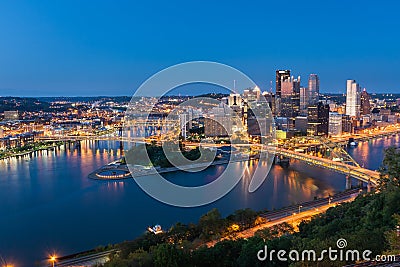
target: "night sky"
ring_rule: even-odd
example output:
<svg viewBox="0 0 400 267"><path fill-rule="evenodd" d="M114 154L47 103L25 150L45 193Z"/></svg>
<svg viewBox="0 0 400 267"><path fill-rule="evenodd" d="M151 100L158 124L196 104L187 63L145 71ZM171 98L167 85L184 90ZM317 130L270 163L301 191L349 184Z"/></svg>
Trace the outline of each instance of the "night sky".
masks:
<svg viewBox="0 0 400 267"><path fill-rule="evenodd" d="M268 91L276 69L291 69L294 75L301 75L305 87L308 74L317 73L321 78L321 92L345 92L346 79L355 79L370 92L395 93L400 91L399 79L400 61L400 19L399 15L400 1L350 1L346 0L310 1L143 1L81 1L77 0L59 1L21 1L0 1L0 96L10 95L19 96L59 96L120 95L132 95L137 87L154 73L174 64L195 60L215 61L230 65L249 75L263 89Z"/></svg>

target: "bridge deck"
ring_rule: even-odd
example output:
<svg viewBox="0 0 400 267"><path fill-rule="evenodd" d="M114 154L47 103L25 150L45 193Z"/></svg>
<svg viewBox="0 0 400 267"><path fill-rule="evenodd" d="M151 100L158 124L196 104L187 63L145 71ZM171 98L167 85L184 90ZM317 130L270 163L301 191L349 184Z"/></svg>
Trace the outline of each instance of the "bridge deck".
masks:
<svg viewBox="0 0 400 267"><path fill-rule="evenodd" d="M310 164L332 170L355 178L360 180L364 182L370 182L376 184L380 176L378 172L360 167L350 165L340 162L333 161L329 159L323 158L286 149L281 148L277 148L274 154L303 161Z"/></svg>

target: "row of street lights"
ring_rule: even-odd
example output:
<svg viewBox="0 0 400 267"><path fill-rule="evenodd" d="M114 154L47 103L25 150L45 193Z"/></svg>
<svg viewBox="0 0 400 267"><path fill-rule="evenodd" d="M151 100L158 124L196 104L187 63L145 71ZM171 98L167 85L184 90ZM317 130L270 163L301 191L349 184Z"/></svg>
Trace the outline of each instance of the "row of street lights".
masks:
<svg viewBox="0 0 400 267"><path fill-rule="evenodd" d="M328 205L331 205L331 201L333 200L333 197L330 196L328 199ZM298 207L298 214L302 213L301 212L301 208L304 206L300 205ZM295 211L294 213L292 213L293 217L293 219L296 214ZM292 223L294 222L294 218L293 220L292 218ZM317 208L316 210L318 210Z"/></svg>

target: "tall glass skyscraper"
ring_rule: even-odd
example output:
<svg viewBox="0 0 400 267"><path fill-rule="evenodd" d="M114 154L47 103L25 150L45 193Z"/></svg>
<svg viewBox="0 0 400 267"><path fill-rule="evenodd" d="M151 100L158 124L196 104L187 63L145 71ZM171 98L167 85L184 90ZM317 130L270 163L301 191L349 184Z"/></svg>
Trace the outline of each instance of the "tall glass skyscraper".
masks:
<svg viewBox="0 0 400 267"><path fill-rule="evenodd" d="M361 95L359 83L358 85L355 80L347 80L346 102L346 115L347 115L355 117L359 117L360 115L360 93Z"/></svg>
<svg viewBox="0 0 400 267"><path fill-rule="evenodd" d="M280 98L281 96L281 84L283 80L288 80L286 79L290 78L290 70L276 70L276 96Z"/></svg>
<svg viewBox="0 0 400 267"><path fill-rule="evenodd" d="M281 116L289 119L290 121L289 125L294 127L294 123L295 117L299 116L300 110L300 75L297 79L290 77L285 80L282 80L281 87L282 91L281 92Z"/></svg>
<svg viewBox="0 0 400 267"><path fill-rule="evenodd" d="M371 108L370 101L371 97L370 96L367 92L365 88L364 89L361 93L360 102L361 108L360 106L360 111L361 115L366 115L371 113Z"/></svg>
<svg viewBox="0 0 400 267"><path fill-rule="evenodd" d="M314 105L318 104L319 100L319 89L320 83L319 78L317 74L311 74L309 75L308 84L308 92L309 94L308 99L309 105Z"/></svg>
<svg viewBox="0 0 400 267"><path fill-rule="evenodd" d="M307 115L307 108L309 105L309 92L307 87L300 87L300 115Z"/></svg>

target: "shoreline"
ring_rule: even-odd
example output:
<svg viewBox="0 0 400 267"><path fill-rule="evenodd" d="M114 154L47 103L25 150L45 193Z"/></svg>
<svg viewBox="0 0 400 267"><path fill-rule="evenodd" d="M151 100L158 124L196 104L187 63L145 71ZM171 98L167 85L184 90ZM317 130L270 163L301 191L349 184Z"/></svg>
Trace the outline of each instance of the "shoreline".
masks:
<svg viewBox="0 0 400 267"><path fill-rule="evenodd" d="M181 168L177 167L168 167L164 168L156 167L150 167L149 169L145 169L142 165L134 175L131 174L127 165L123 165L123 167L107 168L108 165L102 167L94 171L88 175L89 180L90 179L96 180L113 181L137 178L151 175L181 171L189 170L199 168L207 168L211 166L224 165L230 162L240 162L250 160L253 158L249 158L247 159L238 159L230 161L226 159L214 161L211 163L202 163L194 164L182 167ZM126 173L122 174L117 177L111 175L107 176L99 176L100 171L122 171Z"/></svg>
<svg viewBox="0 0 400 267"><path fill-rule="evenodd" d="M101 167L88 174L88 178L94 180L115 181L142 177L152 175L186 170L206 167L212 166L228 164L230 162L237 162L249 160L254 158L250 157L246 159L236 159L231 161L228 159L223 159L215 161L211 163L199 163L191 165L185 166L182 168L174 167L153 167L155 166L147 167L144 166L132 167L137 169L134 175L132 175L127 165L112 166L111 164L116 164L118 160ZM371 137L361 136L355 136L354 139L360 142L367 142L373 140L400 134L400 130L396 130ZM120 172L120 174L102 175L98 174L103 171ZM347 142L346 140L341 142Z"/></svg>
<svg viewBox="0 0 400 267"><path fill-rule="evenodd" d="M256 216L265 218L266 222L236 232L236 237L226 236L219 239L213 239L209 241L204 241L195 249L205 246L208 248L212 247L217 243L226 240L234 240L237 238L248 238L253 236L257 229L258 230L264 229L280 223L280 220L287 218L292 218L292 212L298 210L299 205L303 208L299 214L294 213L296 216L302 219L312 218L316 214L309 214L310 212L314 213L314 210L320 211L317 214L322 214L326 212L326 210L339 204L347 202L352 202L358 195L363 194L363 190L359 188L354 189L339 191L335 195L284 206L278 209L266 210L267 211L261 210L255 211L258 215ZM100 251L95 248L88 250L67 255L60 256L60 263L67 262L71 260L80 260L85 261L85 257L89 257L100 253L104 253L108 254L118 250L117 246L127 241L117 242L117 243L100 246ZM144 235L139 235L128 241L138 240L137 239ZM280 213L287 215L278 216ZM225 218L230 217L228 216L224 217Z"/></svg>
<svg viewBox="0 0 400 267"><path fill-rule="evenodd" d="M41 151L52 149L62 146L64 144L54 144L56 145L51 145L44 147L36 149L26 151L18 153L13 153L9 155L5 155L1 157L0 156L0 160L6 160L12 158L17 158L25 156L36 152Z"/></svg>

